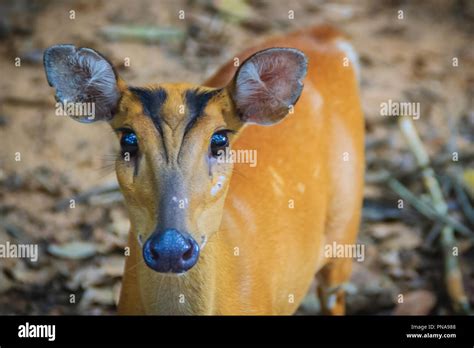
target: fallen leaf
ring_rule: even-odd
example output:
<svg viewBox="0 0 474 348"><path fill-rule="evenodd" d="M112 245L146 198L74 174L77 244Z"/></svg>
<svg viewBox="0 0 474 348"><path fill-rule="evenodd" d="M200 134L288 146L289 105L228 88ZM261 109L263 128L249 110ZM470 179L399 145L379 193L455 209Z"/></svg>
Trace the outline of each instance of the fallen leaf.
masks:
<svg viewBox="0 0 474 348"><path fill-rule="evenodd" d="M112 287L103 288L93 287L89 287L84 293L81 299L79 306L84 309L92 304L113 305L115 304L114 297L114 293Z"/></svg>
<svg viewBox="0 0 474 348"><path fill-rule="evenodd" d="M101 266L100 266L108 276L113 277L118 277L122 276L123 272L124 272L125 258L124 256L112 256L104 258L101 262Z"/></svg>
<svg viewBox="0 0 474 348"><path fill-rule="evenodd" d="M112 221L111 228L113 233L120 237L123 237L125 240L128 235L130 228L130 221L128 217L120 210L115 209L110 211L110 217Z"/></svg>
<svg viewBox="0 0 474 348"><path fill-rule="evenodd" d="M71 259L75 260L84 259L94 256L97 252L97 248L95 244L88 242L75 241L60 245L53 244L49 245L47 250L51 255L62 258Z"/></svg>
<svg viewBox="0 0 474 348"><path fill-rule="evenodd" d="M58 272L55 268L51 267L43 267L39 269L31 269L26 266L24 262L18 262L13 269L11 269L14 278L18 281L24 284L31 284L38 285L42 286L48 284L55 276Z"/></svg>
<svg viewBox="0 0 474 348"><path fill-rule="evenodd" d="M381 263L386 266L391 267L400 267L401 263L398 251L394 250L391 250L387 252L381 252L379 256Z"/></svg>
<svg viewBox="0 0 474 348"><path fill-rule="evenodd" d="M375 232L375 235L377 235L382 239L380 247L383 249L396 250L406 249L408 250L416 248L421 245L422 241L419 235L418 231L418 227L414 226L408 226L404 223L394 222L396 223L384 224L387 226L382 227L383 224L377 224L378 232ZM384 230L383 232L380 230Z"/></svg>
<svg viewBox="0 0 474 348"><path fill-rule="evenodd" d="M99 265L94 265L79 269L74 275L71 280L67 283L67 287L72 290L77 290L80 286L83 290L93 286L103 285L111 283L114 278L119 278L123 275L125 259L120 256L110 256L108 257L103 257Z"/></svg>
<svg viewBox="0 0 474 348"><path fill-rule="evenodd" d="M104 284L108 279L106 272L102 268L95 266L91 266L89 267L83 268L77 271L71 281L67 283L68 288L72 290L76 290L80 287L86 289L89 287Z"/></svg>
<svg viewBox="0 0 474 348"><path fill-rule="evenodd" d="M436 297L433 292L426 290L417 290L408 293L404 295L402 303L398 303L394 310L393 315L428 315L436 304Z"/></svg>

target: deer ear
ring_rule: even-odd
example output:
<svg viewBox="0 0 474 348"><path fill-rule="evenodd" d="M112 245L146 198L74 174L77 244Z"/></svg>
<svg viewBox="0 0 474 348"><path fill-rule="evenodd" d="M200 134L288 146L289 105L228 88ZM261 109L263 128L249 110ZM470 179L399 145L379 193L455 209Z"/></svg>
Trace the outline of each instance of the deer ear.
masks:
<svg viewBox="0 0 474 348"><path fill-rule="evenodd" d="M290 106L296 103L303 89L303 80L306 75L307 67L307 59L303 52L292 48L272 48L258 52L242 63L229 87L238 113L242 121L264 125L269 125L279 122L288 114Z"/></svg>
<svg viewBox="0 0 474 348"><path fill-rule="evenodd" d="M44 55L44 67L49 85L56 89L56 100L65 106L71 103L89 103L88 110L94 110L93 115L80 113L81 107L65 108L69 116L80 122L88 123L101 120L110 120L113 116L120 97L120 93L117 84L117 77L111 65L107 60L94 50L87 48L77 48L72 45L55 45L45 50Z"/></svg>

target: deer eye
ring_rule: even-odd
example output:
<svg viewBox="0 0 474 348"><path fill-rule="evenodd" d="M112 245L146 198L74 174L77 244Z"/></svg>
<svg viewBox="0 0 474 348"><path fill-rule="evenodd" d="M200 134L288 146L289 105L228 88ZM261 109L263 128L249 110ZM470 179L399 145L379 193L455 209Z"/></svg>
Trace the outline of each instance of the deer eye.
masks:
<svg viewBox="0 0 474 348"><path fill-rule="evenodd" d="M125 131L122 135L120 143L121 145L122 153L130 153L130 155L135 155L138 150L138 139L136 135L133 131Z"/></svg>
<svg viewBox="0 0 474 348"><path fill-rule="evenodd" d="M216 157L219 155L219 151L224 149L229 146L229 139L227 133L229 132L224 130L225 131L219 131L214 133L211 138L210 147L211 152L212 156Z"/></svg>

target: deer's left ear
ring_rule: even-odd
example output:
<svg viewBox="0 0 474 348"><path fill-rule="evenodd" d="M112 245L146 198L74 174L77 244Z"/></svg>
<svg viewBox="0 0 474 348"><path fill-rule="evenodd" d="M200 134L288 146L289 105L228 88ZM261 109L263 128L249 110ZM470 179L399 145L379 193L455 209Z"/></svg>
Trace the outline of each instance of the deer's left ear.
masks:
<svg viewBox="0 0 474 348"><path fill-rule="evenodd" d="M110 120L113 116L119 100L120 94L117 83L117 77L110 63L97 52L89 48L77 48L72 45L55 45L45 50L44 55L44 66L47 78L49 84L56 89L56 100L64 104L71 103L93 103L94 109L94 115L82 115L69 112L68 115L80 122L88 123L101 120ZM71 110L78 110L81 108L67 108Z"/></svg>
<svg viewBox="0 0 474 348"><path fill-rule="evenodd" d="M306 75L307 67L307 59L303 52L292 48L271 48L256 53L242 63L229 87L230 93L242 121L264 125L269 125L279 122L288 114L290 107L296 103L303 89L303 80Z"/></svg>

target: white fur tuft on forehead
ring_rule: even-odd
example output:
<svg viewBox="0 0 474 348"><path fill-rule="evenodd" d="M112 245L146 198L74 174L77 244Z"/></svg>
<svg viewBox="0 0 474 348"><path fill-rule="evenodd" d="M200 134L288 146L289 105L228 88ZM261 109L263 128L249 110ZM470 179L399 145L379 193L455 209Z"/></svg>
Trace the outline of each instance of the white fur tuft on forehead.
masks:
<svg viewBox="0 0 474 348"><path fill-rule="evenodd" d="M299 97L303 87L303 80L306 74L307 60L304 54L296 49L286 48L273 48L258 53L251 57L243 63L237 74L235 81L234 98L236 106L244 121L261 124L272 124L280 120L288 113L289 107L295 103Z"/></svg>

